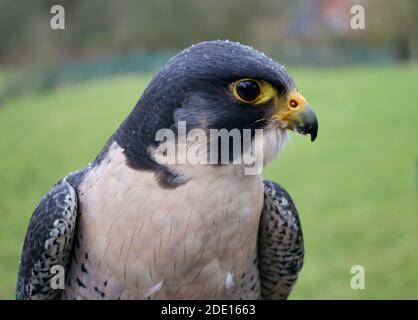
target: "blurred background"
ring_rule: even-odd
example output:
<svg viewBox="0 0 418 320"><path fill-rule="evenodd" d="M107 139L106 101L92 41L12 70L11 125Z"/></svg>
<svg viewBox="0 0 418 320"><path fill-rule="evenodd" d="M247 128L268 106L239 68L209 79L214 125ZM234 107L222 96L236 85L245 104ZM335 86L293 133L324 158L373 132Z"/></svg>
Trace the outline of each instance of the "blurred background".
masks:
<svg viewBox="0 0 418 320"><path fill-rule="evenodd" d="M311 144L307 138L295 135L286 150L262 174L267 178L276 180L290 192L299 210L304 231L306 252L305 264L291 299L418 299L418 4L417 0L239 0L184 0L132 1L90 0L46 1L0 0L0 299L13 299L19 258L28 221L39 200L57 180L93 160L108 138L134 105L152 76L173 54L194 43L206 40L229 39L253 46L285 65L293 76L299 89L315 108L320 124L318 140ZM51 7L59 3L65 8L65 30L53 30L50 25ZM365 289L355 290L350 287L352 265L362 265L365 270ZM364 6L365 29L353 29L349 23L355 14L349 11L355 4Z"/></svg>

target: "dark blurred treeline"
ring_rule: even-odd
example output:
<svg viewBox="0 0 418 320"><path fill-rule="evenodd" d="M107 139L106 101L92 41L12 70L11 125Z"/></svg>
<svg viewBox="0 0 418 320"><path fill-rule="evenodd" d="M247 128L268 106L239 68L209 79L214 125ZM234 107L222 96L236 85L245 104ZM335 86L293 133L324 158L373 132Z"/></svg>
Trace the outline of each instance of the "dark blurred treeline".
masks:
<svg viewBox="0 0 418 320"><path fill-rule="evenodd" d="M305 47L344 48L351 46L385 48L393 51L397 60L409 60L417 57L418 15L418 0L262 0L258 1L248 0L106 0L0 0L0 65L46 65L59 63L64 61L145 51L177 50L196 42L212 39L229 39L252 45L265 51L286 50L289 55L301 53ZM362 4L365 8L366 30L351 30L350 25L350 7L355 4ZM49 21L51 17L50 8L56 4L62 4L65 9L65 30L51 30Z"/></svg>

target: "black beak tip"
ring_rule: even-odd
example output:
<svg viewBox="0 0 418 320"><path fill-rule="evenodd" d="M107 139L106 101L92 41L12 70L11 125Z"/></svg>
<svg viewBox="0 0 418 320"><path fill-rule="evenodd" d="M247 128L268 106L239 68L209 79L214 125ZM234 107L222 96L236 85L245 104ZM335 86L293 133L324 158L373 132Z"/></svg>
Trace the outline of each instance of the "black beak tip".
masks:
<svg viewBox="0 0 418 320"><path fill-rule="evenodd" d="M317 136L317 131L313 132L310 133L311 138L311 142L315 141L315 140Z"/></svg>
<svg viewBox="0 0 418 320"><path fill-rule="evenodd" d="M318 124L316 120L314 123L309 125L306 131L307 132L310 134L311 138L311 142L312 142L316 139L318 131Z"/></svg>

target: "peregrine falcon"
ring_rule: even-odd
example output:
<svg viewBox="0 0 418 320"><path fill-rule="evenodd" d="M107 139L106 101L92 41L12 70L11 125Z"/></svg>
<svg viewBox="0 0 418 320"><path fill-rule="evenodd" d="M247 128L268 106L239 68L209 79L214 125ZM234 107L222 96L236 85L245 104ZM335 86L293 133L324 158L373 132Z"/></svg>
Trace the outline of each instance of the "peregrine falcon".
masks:
<svg viewBox="0 0 418 320"><path fill-rule="evenodd" d="M31 217L24 242L17 282L16 299L284 299L288 297L302 267L304 254L303 236L297 210L289 194L275 182L263 180L259 174L244 174L244 162L236 161L247 153L244 147L238 155L229 148L228 162L212 163L163 163L156 158L156 151L163 142L155 137L161 129L168 129L179 135L179 123L185 123L187 134L198 128L206 132L217 130L235 131L239 134L249 129L252 144L257 138L256 131L262 132L262 149L255 149L255 157L262 157L262 167L274 158L286 143L289 130L310 135L312 141L316 139L318 126L315 114L284 67L253 48L229 41L200 42L172 57L151 81L134 108L110 138L95 160L88 166L58 181L41 200ZM58 269L63 270L64 284L57 288L52 283ZM186 151L185 146L193 143L188 140L181 146L179 140L174 140L177 148L176 160Z"/></svg>

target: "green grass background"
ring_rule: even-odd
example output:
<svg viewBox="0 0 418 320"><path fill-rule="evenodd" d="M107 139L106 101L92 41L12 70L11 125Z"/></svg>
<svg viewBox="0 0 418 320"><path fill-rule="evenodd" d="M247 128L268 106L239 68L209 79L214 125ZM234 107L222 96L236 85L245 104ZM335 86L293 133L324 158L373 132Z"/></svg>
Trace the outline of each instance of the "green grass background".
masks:
<svg viewBox="0 0 418 320"><path fill-rule="evenodd" d="M292 134L292 140L280 157L265 170L264 176L279 182L290 192L300 212L304 232L306 252L305 265L291 298L327 299L331 298L342 299L418 298L418 173L418 66L362 67L297 70L290 69L301 91L314 107L318 116L320 127L317 141L311 143L308 138ZM61 87L47 93L26 95L15 98L0 106L0 298L13 298L19 257L23 239L29 218L38 201L58 179L92 161L111 134L131 109L149 80L149 76L126 75ZM363 265L366 272L366 290L354 290L350 288L351 265Z"/></svg>

